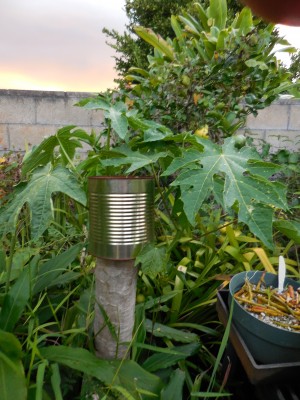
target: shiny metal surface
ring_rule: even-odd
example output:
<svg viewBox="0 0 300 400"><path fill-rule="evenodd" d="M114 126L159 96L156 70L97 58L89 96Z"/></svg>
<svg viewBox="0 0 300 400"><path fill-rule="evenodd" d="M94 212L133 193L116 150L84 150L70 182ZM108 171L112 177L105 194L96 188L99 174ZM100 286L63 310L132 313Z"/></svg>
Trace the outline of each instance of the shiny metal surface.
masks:
<svg viewBox="0 0 300 400"><path fill-rule="evenodd" d="M89 252L98 257L120 260L133 259L140 247L154 239L153 211L154 205L154 180L148 177L138 178L114 177L90 177L88 182L89 196Z"/></svg>

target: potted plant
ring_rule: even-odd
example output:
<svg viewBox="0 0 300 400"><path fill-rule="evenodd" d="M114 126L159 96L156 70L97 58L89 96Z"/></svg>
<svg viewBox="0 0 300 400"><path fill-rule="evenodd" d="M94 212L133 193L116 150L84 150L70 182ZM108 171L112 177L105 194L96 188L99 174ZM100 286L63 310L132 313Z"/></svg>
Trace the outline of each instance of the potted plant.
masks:
<svg viewBox="0 0 300 400"><path fill-rule="evenodd" d="M232 320L245 342L255 360L261 363L266 364L298 362L300 358L300 322L299 291L300 283L292 279L285 278L283 288L284 290L278 289L278 275L262 271L244 271L233 276L230 282L229 287L230 294L229 298L229 302L234 301Z"/></svg>

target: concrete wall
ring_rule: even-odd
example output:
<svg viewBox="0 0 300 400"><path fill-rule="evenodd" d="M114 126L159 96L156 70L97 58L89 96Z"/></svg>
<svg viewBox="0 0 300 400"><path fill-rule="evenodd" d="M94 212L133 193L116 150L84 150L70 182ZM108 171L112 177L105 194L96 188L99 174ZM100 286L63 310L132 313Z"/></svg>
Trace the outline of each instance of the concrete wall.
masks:
<svg viewBox="0 0 300 400"><path fill-rule="evenodd" d="M101 111L90 111L74 106L75 103L84 98L91 96L91 93L60 92L42 91L4 90L0 90L0 149L2 152L7 150L18 151L24 151L27 147L30 148L34 145L38 144L46 137L55 134L58 129L67 125L75 125L90 132L93 127L96 131L100 129L103 116Z"/></svg>
<svg viewBox="0 0 300 400"><path fill-rule="evenodd" d="M44 137L54 134L60 128L66 125L75 125L90 132L92 128L99 132L103 116L100 111L88 111L72 105L81 99L91 96L91 93L57 92L10 90L0 90L0 151L23 151L35 144L39 144ZM249 116L246 126L242 131L254 138L257 144L264 140L270 143L274 152L282 147L292 151L300 151L300 100L285 99L275 102L269 107L260 111L257 117Z"/></svg>
<svg viewBox="0 0 300 400"><path fill-rule="evenodd" d="M264 141L271 144L271 151L274 152L284 148L293 152L300 151L300 100L292 99L280 99L267 108L260 110L257 117L249 116L247 120L246 127L242 130L248 135L254 138L256 143L260 143Z"/></svg>

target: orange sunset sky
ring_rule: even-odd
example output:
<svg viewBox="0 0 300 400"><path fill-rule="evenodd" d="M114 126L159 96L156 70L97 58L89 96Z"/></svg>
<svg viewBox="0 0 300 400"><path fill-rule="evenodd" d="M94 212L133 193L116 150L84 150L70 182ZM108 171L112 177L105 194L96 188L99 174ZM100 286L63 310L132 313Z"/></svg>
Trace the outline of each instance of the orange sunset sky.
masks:
<svg viewBox="0 0 300 400"><path fill-rule="evenodd" d="M108 39L102 34L103 27L123 32L126 21L126 16L123 8L126 0L0 0L0 89L51 90L70 91L98 92L115 86L112 80L117 76L114 67L113 50L104 42ZM295 46L300 47L300 28L283 27L280 32Z"/></svg>

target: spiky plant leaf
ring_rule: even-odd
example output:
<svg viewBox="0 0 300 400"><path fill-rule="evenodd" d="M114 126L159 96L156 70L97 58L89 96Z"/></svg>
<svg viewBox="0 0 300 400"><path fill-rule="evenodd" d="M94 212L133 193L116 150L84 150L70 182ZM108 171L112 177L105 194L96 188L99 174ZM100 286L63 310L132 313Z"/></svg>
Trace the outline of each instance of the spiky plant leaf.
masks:
<svg viewBox="0 0 300 400"><path fill-rule="evenodd" d="M49 164L44 167L37 169L32 176L32 179L17 194L9 205L2 209L0 215L0 232L4 233L15 229L20 212L27 203L30 211L31 229L32 238L37 240L50 224L52 219L52 195L56 192L62 192L82 205L86 205L86 195L73 175L69 170L61 166L54 169Z"/></svg>
<svg viewBox="0 0 300 400"><path fill-rule="evenodd" d="M60 128L56 134L44 139L37 147L32 150L30 154L25 156L22 168L22 174L26 174L31 171L40 166L44 166L53 160L56 148L62 159L64 165L67 165L74 157L76 149L83 147L79 140L89 143L90 136L82 129L78 129L73 125Z"/></svg>
<svg viewBox="0 0 300 400"><path fill-rule="evenodd" d="M204 147L203 153L196 150L186 151L182 157L174 159L163 175L179 174L172 184L180 186L184 205L184 210L190 222L194 223L197 214L203 202L213 191L215 178L224 177L223 203L226 209L238 207L238 219L248 225L252 232L264 242L267 246L272 247L272 221L274 208L287 209L285 186L277 182L271 182L267 177L279 170L276 165L262 162L257 152L252 148L246 146L241 149L236 148L234 138L227 138L222 147L204 139L198 139Z"/></svg>

